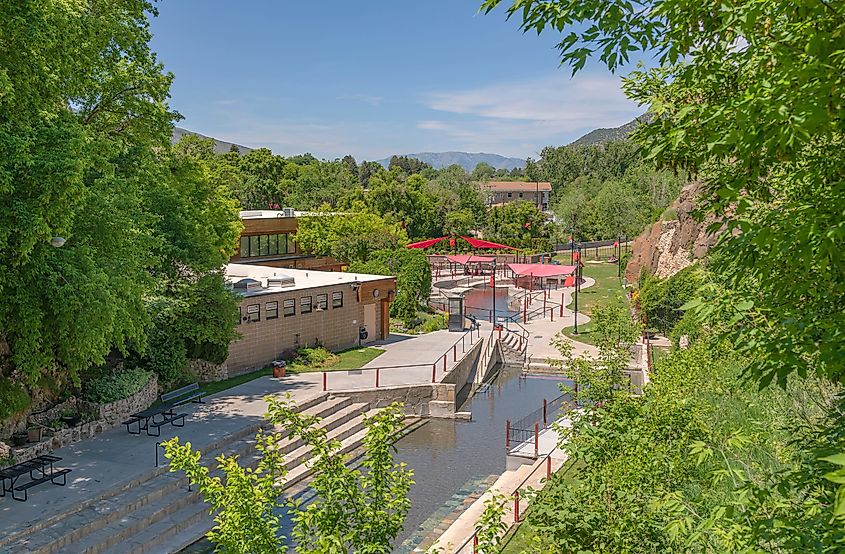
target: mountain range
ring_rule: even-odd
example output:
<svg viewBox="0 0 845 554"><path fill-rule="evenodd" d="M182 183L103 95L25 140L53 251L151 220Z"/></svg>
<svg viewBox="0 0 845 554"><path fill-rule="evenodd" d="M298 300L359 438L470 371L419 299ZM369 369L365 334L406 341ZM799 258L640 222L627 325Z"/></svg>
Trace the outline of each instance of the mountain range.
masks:
<svg viewBox="0 0 845 554"><path fill-rule="evenodd" d="M210 139L214 141L213 149L215 153L225 153L231 151L232 146L236 147L243 156L254 149L247 147L224 141L179 127L174 127L171 136L171 143L174 144L178 142L183 136L188 135L197 136L201 138Z"/></svg>
<svg viewBox="0 0 845 554"><path fill-rule="evenodd" d="M496 169L511 169L525 167L526 160L489 153L472 153L453 151L447 152L428 152L404 154L404 156L417 159L439 169L457 164L470 173L480 163L486 163ZM591 145L600 144L616 140L626 140L642 118L641 116L621 126L613 128L602 128L593 130L572 142L569 146ZM243 156L254 149L248 147L221 140L179 127L174 127L171 139L173 143L177 142L185 135L193 135L205 138L211 138L214 142L214 152L219 153L229 152L234 145ZM389 165L390 157L376 161L385 167Z"/></svg>
<svg viewBox="0 0 845 554"><path fill-rule="evenodd" d="M601 128L591 131L569 144L569 146L582 146L600 144L606 143L611 141L626 140L631 133L637 126L644 116L641 116L621 126L613 128Z"/></svg>
<svg viewBox="0 0 845 554"><path fill-rule="evenodd" d="M479 163L486 163L496 169L508 169L521 168L525 166L526 160L519 158L514 158L488 153L472 153L451 151L449 152L429 152L406 154L404 156L417 159L430 165L436 169L440 169L455 164L459 165L470 173ZM389 167L390 157L376 161L385 167Z"/></svg>

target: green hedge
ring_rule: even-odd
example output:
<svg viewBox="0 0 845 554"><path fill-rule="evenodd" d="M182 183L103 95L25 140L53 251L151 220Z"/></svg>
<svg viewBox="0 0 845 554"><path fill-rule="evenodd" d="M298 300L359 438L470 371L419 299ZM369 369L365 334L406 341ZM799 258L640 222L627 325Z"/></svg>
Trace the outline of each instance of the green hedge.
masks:
<svg viewBox="0 0 845 554"><path fill-rule="evenodd" d="M105 375L91 380L85 383L82 398L91 402L102 404L111 402L128 397L138 392L148 383L152 373L139 368L125 370L121 373Z"/></svg>
<svg viewBox="0 0 845 554"><path fill-rule="evenodd" d="M31 403L31 399L25 387L21 384L4 377L0 377L0 420L4 419L23 411L29 407Z"/></svg>

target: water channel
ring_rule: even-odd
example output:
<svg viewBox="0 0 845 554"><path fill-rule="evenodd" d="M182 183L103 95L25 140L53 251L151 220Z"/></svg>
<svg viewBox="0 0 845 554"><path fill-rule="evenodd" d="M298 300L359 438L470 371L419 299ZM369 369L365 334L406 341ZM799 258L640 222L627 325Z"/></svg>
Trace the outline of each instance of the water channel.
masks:
<svg viewBox="0 0 845 554"><path fill-rule="evenodd" d="M488 286L484 286L471 289L464 294L464 302L465 312L467 316L472 316L480 320L485 321L489 319L491 310L493 309L493 296L492 289ZM497 319L510 318L519 313L508 308L508 303L509 297L507 287L495 287L495 309Z"/></svg>
<svg viewBox="0 0 845 554"><path fill-rule="evenodd" d="M505 366L488 390L467 400L460 410L472 412L472 421L432 419L397 442L397 460L405 462L414 472L414 484L410 490L411 506L404 529L395 542L394 553L402 554L410 553L443 518L468 495L489 485L494 477L504 472L506 463L505 446L505 421L519 419L541 406L544 398L550 400L560 395L558 379L537 377L520 378L521 368L517 366ZM183 552L195 554L213 552L212 544L203 540ZM284 521L281 530L284 535L290 537L290 521ZM312 499L308 491L299 496L305 504Z"/></svg>

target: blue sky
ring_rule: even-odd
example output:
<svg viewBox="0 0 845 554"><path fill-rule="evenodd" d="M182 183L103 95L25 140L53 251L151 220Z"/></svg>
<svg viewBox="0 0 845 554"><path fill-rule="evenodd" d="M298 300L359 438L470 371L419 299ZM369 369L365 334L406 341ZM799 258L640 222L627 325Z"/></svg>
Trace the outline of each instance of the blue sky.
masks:
<svg viewBox="0 0 845 554"><path fill-rule="evenodd" d="M154 48L167 69L175 73L171 105L186 118L178 125L207 135L253 147L265 146L284 156L306 152L329 159L352 153L358 160L383 158L395 153L454 150L536 158L542 146L565 144L593 128L622 125L644 111L621 94L619 77L594 64L570 79L570 70L559 66L555 35L522 34L514 21L507 21L502 10L485 16L477 13L481 0L367 0L355 2L336 0L287 1L255 0L163 0L152 24Z"/></svg>

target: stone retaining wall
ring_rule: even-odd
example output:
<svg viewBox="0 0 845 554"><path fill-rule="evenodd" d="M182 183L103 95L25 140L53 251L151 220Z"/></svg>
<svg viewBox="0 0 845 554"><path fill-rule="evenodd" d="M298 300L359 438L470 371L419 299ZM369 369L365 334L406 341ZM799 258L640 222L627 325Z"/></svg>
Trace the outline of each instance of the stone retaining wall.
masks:
<svg viewBox="0 0 845 554"><path fill-rule="evenodd" d="M377 389L333 391L331 395L351 398L353 402L369 403L371 409L383 408L395 402L403 402L405 414L410 416L431 417L454 417L455 385L451 384L437 383L435 384L423 384L382 387ZM444 405L451 405L451 416L448 409L444 409Z"/></svg>
<svg viewBox="0 0 845 554"><path fill-rule="evenodd" d="M221 381L229 378L229 373L227 363L217 364L199 359L192 359L188 361L187 370L198 382L204 383Z"/></svg>
<svg viewBox="0 0 845 554"><path fill-rule="evenodd" d="M81 440L92 438L96 435L117 426L131 414L149 407L156 400L158 393L157 375L152 374L147 384L137 393L129 397L105 404L98 404L72 398L43 412L30 416L30 422L45 427L62 416L62 412L69 411L90 412L96 419L70 428L63 428L52 431L44 430L46 435L38 443L30 443L20 447L12 447L8 453L13 456L16 464L50 452ZM0 458L4 453L0 452Z"/></svg>

